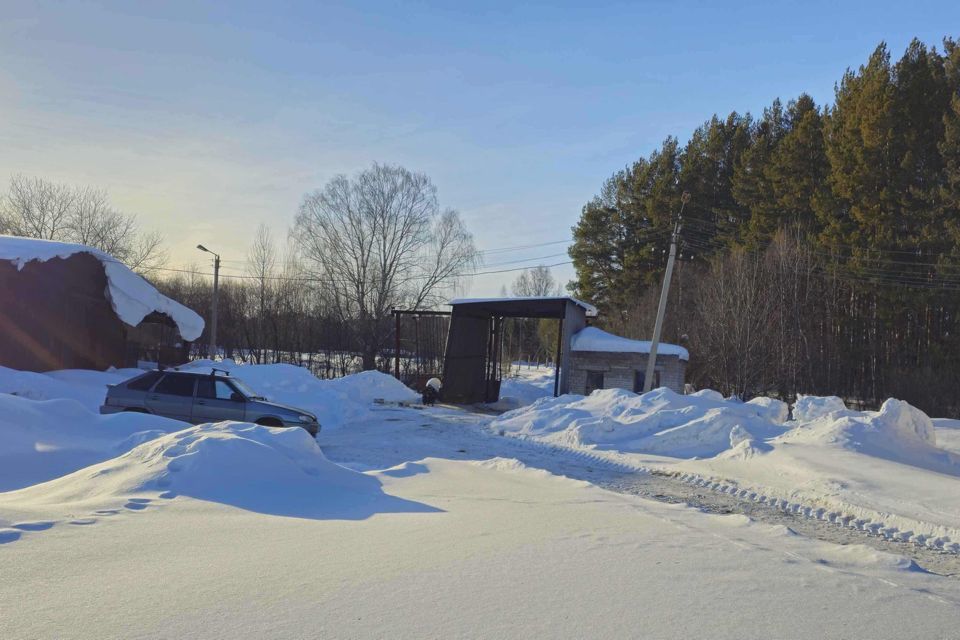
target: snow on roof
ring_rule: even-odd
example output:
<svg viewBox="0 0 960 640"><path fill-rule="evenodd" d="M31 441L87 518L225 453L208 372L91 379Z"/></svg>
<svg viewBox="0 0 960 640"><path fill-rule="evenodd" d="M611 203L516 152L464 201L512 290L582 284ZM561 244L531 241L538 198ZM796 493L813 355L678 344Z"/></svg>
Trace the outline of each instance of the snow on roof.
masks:
<svg viewBox="0 0 960 640"><path fill-rule="evenodd" d="M598 311L594 306L575 298L567 296L520 296L518 297L474 298L459 298L451 300L447 303L448 305L475 304L505 302L558 301L569 301L584 309L588 317L597 317Z"/></svg>
<svg viewBox="0 0 960 640"><path fill-rule="evenodd" d="M108 283L105 293L118 317L127 325L136 326L148 315L154 312L163 313L174 321L183 339L192 341L200 337L204 327L204 320L192 310L173 300L162 295L144 279L118 260L97 249L83 245L46 240L0 235L0 259L14 263L19 271L31 261L43 262L55 258L65 259L75 254L86 253L98 259L103 266Z"/></svg>
<svg viewBox="0 0 960 640"><path fill-rule="evenodd" d="M586 327L573 335L571 345L572 351L585 351L631 353L650 353L651 342L629 339L609 333L595 327ZM676 355L682 360L689 361L689 355L688 350L680 346L661 342L658 346L658 355Z"/></svg>

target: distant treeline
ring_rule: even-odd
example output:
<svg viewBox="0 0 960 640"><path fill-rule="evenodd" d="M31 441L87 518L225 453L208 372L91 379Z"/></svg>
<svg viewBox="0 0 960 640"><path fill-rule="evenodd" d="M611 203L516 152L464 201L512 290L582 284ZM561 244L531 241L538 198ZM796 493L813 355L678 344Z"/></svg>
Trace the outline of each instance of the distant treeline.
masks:
<svg viewBox="0 0 960 640"><path fill-rule="evenodd" d="M685 146L672 136L648 156L612 176L584 209L574 232L575 293L598 305L608 327L635 337L650 337L670 235L685 191L691 195L682 217L679 267L674 277L664 339L689 343L692 355L689 378L696 384L746 396L771 393L788 399L798 393L836 394L874 406L888 395L903 398L932 413L958 415L960 406L960 44L947 38L941 51L914 40L895 63L881 44L859 70L848 70L838 82L833 105L818 105L806 94L784 104L778 99L757 118L736 113L711 119L693 132Z"/></svg>

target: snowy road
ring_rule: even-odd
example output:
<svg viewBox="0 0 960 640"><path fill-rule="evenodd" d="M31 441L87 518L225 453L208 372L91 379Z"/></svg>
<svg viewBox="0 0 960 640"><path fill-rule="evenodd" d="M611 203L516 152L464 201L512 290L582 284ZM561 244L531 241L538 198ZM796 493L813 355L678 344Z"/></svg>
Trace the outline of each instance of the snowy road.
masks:
<svg viewBox="0 0 960 640"><path fill-rule="evenodd" d="M608 490L634 495L671 504L687 504L713 514L740 514L762 523L785 526L794 532L812 539L843 545L865 544L877 550L909 557L928 572L960 579L960 555L907 542L894 540L831 522L807 517L766 504L740 498L681 481L675 475L631 469L628 462L619 463L611 456L601 456L520 439L498 436L487 429L492 414L458 409L385 407L375 410L383 419L354 424L348 429L321 433L319 441L325 453L331 460L358 470L381 469L426 457L479 461L497 457L514 458L529 467L543 469L553 474L586 481Z"/></svg>

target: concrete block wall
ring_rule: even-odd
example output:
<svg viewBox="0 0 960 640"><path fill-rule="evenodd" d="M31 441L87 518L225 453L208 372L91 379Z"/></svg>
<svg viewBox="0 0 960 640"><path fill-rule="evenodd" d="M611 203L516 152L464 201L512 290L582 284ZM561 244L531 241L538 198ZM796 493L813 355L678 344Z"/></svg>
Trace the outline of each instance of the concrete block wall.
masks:
<svg viewBox="0 0 960 640"><path fill-rule="evenodd" d="M571 353L569 362L568 381L570 393L585 394L588 371L600 371L604 373L604 388L620 388L633 391L635 371L645 372L649 354L576 351ZM686 362L673 355L658 355L656 369L660 374L660 386L665 386L678 393L683 393L685 380Z"/></svg>

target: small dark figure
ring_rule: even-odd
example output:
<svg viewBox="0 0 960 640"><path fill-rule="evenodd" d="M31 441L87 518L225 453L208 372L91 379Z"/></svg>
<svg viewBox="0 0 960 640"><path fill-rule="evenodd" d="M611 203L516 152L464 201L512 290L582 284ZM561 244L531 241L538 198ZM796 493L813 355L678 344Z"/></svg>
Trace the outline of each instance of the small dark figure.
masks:
<svg viewBox="0 0 960 640"><path fill-rule="evenodd" d="M423 405L430 406L434 405L439 396L441 386L441 381L437 378L431 378L426 384L422 396Z"/></svg>

